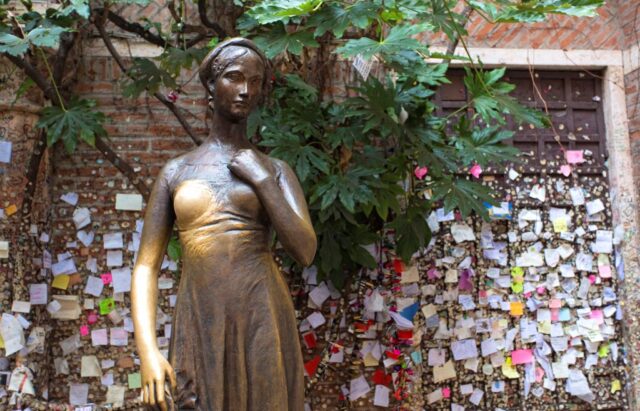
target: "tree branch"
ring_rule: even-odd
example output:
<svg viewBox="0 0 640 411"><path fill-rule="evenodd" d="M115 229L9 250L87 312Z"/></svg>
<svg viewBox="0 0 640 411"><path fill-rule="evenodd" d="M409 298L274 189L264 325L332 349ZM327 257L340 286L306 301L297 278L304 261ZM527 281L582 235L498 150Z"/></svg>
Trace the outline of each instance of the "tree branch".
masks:
<svg viewBox="0 0 640 411"><path fill-rule="evenodd" d="M185 131L197 146L202 143L202 139L196 135L189 124L180 111L180 109L172 102L168 100L165 96L158 92L154 92L153 95L172 112ZM123 73L131 78L127 68L122 58L117 51L106 32L104 26L104 19L97 18L94 19L94 23L99 32L102 39L105 45Z"/></svg>
<svg viewBox="0 0 640 411"><path fill-rule="evenodd" d="M102 8L97 8L96 11L99 15L103 15L106 11L106 17L113 23L120 28L128 32L136 34L151 43L163 48L170 46L174 47L170 42L146 29L141 24L130 22L110 10L106 10Z"/></svg>
<svg viewBox="0 0 640 411"><path fill-rule="evenodd" d="M220 24L209 19L207 14L206 1L208 0L198 0L198 10L200 19L203 25L214 30L219 38L223 39L227 37L227 34Z"/></svg>
<svg viewBox="0 0 640 411"><path fill-rule="evenodd" d="M61 34L60 43L53 66L53 76L54 80L57 84L61 84L65 71L67 58L70 51L74 46L78 37L78 32L68 33L70 32L66 32Z"/></svg>
<svg viewBox="0 0 640 411"><path fill-rule="evenodd" d="M36 189L36 184L42 158L46 149L46 141L47 137L45 129L39 129L37 140L34 144L34 147L31 153L26 173L27 182L25 186L23 200L21 208L22 224L26 226L30 223L29 219L31 215L31 208L33 203L33 199Z"/></svg>
<svg viewBox="0 0 640 411"><path fill-rule="evenodd" d="M8 54L9 53L1 53L6 57L14 64L19 68L22 69L25 74L34 81L34 82L43 92L47 98L54 102L58 100L56 95L52 84L47 80L45 76L29 63L26 59Z"/></svg>
<svg viewBox="0 0 640 411"><path fill-rule="evenodd" d="M474 10L471 6L465 4L465 8L462 10L461 15L464 19L462 27L464 29L470 20L471 15ZM457 33L451 41L447 49L446 54L447 56L451 56L455 51L457 47L460 40L460 35ZM448 57L443 60L443 62L448 63L452 60Z"/></svg>

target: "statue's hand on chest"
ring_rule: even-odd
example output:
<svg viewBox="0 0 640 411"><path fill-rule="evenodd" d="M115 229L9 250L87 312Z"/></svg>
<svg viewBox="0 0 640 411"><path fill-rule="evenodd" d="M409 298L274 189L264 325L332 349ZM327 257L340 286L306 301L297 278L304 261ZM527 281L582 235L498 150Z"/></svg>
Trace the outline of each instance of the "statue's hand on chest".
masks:
<svg viewBox="0 0 640 411"><path fill-rule="evenodd" d="M267 181L276 177L276 171L272 162L265 156L261 155L252 149L241 149L234 155L229 163L228 167L234 175L256 189Z"/></svg>

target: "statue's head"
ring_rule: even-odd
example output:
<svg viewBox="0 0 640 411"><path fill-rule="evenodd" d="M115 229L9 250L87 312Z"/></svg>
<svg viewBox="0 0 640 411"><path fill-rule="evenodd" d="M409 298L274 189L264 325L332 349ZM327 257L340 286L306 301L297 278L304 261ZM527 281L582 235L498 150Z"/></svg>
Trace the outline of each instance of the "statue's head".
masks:
<svg viewBox="0 0 640 411"><path fill-rule="evenodd" d="M240 121L246 118L254 108L261 104L270 91L271 83L271 65L265 56L252 41L242 38L232 38L217 45L204 59L199 69L200 79L208 93L212 108L224 116L234 121Z"/></svg>

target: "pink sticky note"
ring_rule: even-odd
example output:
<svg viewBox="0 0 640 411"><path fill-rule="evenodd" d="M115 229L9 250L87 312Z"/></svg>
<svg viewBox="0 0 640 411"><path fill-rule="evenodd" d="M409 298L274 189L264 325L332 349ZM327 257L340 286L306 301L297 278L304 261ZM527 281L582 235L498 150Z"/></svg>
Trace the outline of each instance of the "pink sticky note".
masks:
<svg viewBox="0 0 640 411"><path fill-rule="evenodd" d="M597 277L593 274L588 276L588 279L590 283L591 284L597 283L596 282Z"/></svg>
<svg viewBox="0 0 640 411"><path fill-rule="evenodd" d="M566 153L566 159L569 164L577 164L581 163L585 161L583 155L583 150L567 150Z"/></svg>
<svg viewBox="0 0 640 411"><path fill-rule="evenodd" d="M112 274L110 273L104 273L106 274L102 274L101 277L102 280L104 285L107 285L111 283L112 281Z"/></svg>
<svg viewBox="0 0 640 411"><path fill-rule="evenodd" d="M557 308L552 308L551 311L551 321L559 321L559 316L560 310Z"/></svg>
<svg viewBox="0 0 640 411"><path fill-rule="evenodd" d="M590 314L590 318L594 320L599 325L604 323L604 318L603 311L601 310L592 310Z"/></svg>
<svg viewBox="0 0 640 411"><path fill-rule="evenodd" d="M441 275L436 268L430 268L427 272L428 279L433 280L440 278Z"/></svg>
<svg viewBox="0 0 640 411"><path fill-rule="evenodd" d="M97 322L98 321L98 317L96 313L94 312L88 313L87 320L89 324L93 324Z"/></svg>
<svg viewBox="0 0 640 411"><path fill-rule="evenodd" d="M442 394L444 398L450 398L451 394L451 389L449 387L446 387L442 388Z"/></svg>
<svg viewBox="0 0 640 411"><path fill-rule="evenodd" d="M553 298L549 300L549 308L561 308L562 304L562 303L561 299L557 298Z"/></svg>
<svg viewBox="0 0 640 411"><path fill-rule="evenodd" d="M611 267L608 265L598 266L599 276L602 278L611 278L612 274L611 271Z"/></svg>
<svg viewBox="0 0 640 411"><path fill-rule="evenodd" d="M80 332L81 336L87 336L89 333L89 329L88 325L82 325L80 328Z"/></svg>
<svg viewBox="0 0 640 411"><path fill-rule="evenodd" d="M535 373L536 377L536 382L540 383L542 380L545 374L544 370L540 367L536 367Z"/></svg>
<svg viewBox="0 0 640 411"><path fill-rule="evenodd" d="M571 173L571 167L568 165L562 165L560 168L560 172L566 177L568 177Z"/></svg>
<svg viewBox="0 0 640 411"><path fill-rule="evenodd" d="M515 350L511 352L512 362L513 365L525 364L529 363L533 363L534 359L533 354L531 349L521 349L519 350Z"/></svg>

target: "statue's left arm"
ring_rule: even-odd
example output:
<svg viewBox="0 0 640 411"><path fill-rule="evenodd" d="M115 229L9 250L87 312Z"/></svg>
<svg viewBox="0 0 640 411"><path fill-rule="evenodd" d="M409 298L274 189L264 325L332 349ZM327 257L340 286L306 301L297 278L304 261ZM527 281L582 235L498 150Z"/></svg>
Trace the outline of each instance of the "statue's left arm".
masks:
<svg viewBox="0 0 640 411"><path fill-rule="evenodd" d="M267 157L252 150L241 150L230 163L229 168L238 176L252 185L266 210L280 242L287 253L303 266L307 266L311 264L315 256L317 241L301 186L295 174L286 163L276 160L275 166Z"/></svg>

